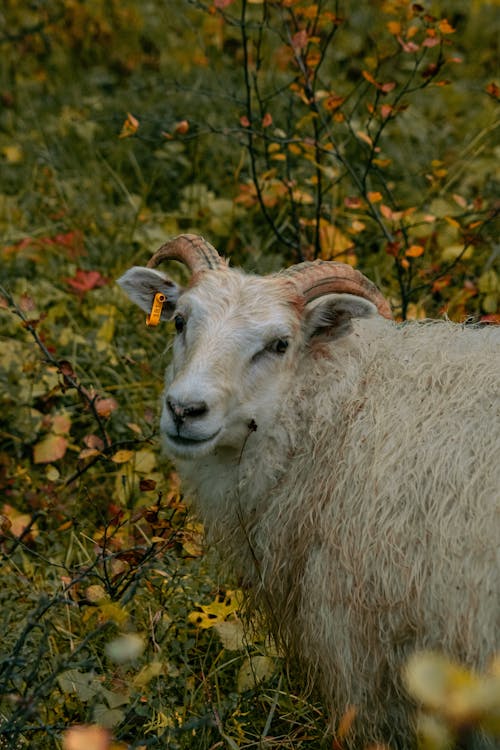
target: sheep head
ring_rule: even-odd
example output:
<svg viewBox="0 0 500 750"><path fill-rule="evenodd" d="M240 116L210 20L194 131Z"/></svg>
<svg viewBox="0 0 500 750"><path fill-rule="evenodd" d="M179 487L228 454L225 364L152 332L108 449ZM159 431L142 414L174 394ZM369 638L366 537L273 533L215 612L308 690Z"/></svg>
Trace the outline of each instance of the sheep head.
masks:
<svg viewBox="0 0 500 750"><path fill-rule="evenodd" d="M389 305L374 285L360 273L345 264L319 261L299 264L281 273L261 277L230 268L209 243L196 235L181 235L160 248L145 267L132 267L117 281L135 303L149 313L156 294L163 294L164 301L161 318L174 320L176 332L172 361L167 371L161 423L162 437L166 451L175 457L189 459L224 450L239 451L251 430L259 429L273 421L280 403L302 359L310 356L318 342L331 341L349 334L352 329L352 319L378 315L391 318ZM181 287L154 267L164 260L181 260L193 274L187 288Z"/></svg>

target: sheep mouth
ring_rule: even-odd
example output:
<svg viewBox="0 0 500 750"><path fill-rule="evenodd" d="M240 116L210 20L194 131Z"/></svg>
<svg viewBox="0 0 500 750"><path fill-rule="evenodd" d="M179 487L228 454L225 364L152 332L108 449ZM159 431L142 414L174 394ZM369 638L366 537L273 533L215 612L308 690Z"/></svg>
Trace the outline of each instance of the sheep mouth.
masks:
<svg viewBox="0 0 500 750"><path fill-rule="evenodd" d="M187 453L192 454L199 451L205 452L215 441L220 432L220 429L208 437L201 437L197 438L193 437L185 437L179 434L165 433L166 438L169 446L174 451L183 454Z"/></svg>

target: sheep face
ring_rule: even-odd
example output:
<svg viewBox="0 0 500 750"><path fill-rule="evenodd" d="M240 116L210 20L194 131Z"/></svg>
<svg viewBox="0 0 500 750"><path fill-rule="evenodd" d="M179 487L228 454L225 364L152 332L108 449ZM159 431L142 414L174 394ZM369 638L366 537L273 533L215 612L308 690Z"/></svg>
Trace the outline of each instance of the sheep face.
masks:
<svg viewBox="0 0 500 750"><path fill-rule="evenodd" d="M173 319L176 330L171 365L167 368L160 426L164 450L173 457L189 459L223 450L240 450L250 431L262 429L272 421L280 402L280 394L285 392L304 340L301 318L294 288L287 290L276 279L249 276L235 270L227 269L204 273L199 281L186 289L179 288L160 272L136 267L128 271L118 282L141 308L149 312L154 294L160 290L168 298L163 317Z"/></svg>
<svg viewBox="0 0 500 750"><path fill-rule="evenodd" d="M272 293L271 281L228 272L207 273L200 284L180 295L174 313L176 333L171 364L167 371L161 421L161 432L165 450L175 457L190 458L225 449L240 450L250 431L261 428L272 421L287 383L292 376L295 362L303 340L299 316L291 301Z"/></svg>
<svg viewBox="0 0 500 750"><path fill-rule="evenodd" d="M160 426L164 450L174 458L191 459L225 451L240 452L250 432L257 430L263 435L275 420L284 396L289 392L295 373L305 360L324 350L325 339L328 343L351 332L351 318L376 315L376 307L370 302L351 294L330 294L306 306L293 281L281 275L262 277L247 275L240 271L225 267L195 276L187 289L180 288L162 273L146 268L131 268L118 282L141 308L149 312L155 293L162 292L167 299L162 317L173 319L176 331L171 364L167 370Z"/></svg>

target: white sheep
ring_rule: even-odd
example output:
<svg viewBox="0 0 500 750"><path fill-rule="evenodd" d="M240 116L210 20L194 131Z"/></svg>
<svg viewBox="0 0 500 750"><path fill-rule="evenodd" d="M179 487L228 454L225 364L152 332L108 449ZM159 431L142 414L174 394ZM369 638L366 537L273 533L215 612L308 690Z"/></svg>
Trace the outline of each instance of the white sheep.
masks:
<svg viewBox="0 0 500 750"><path fill-rule="evenodd" d="M339 718L350 704L357 708L355 740L393 742L399 748L413 747L413 706L401 683L401 667L415 649L436 649L473 667L484 668L499 646L500 620L500 328L456 325L447 321L395 325L388 305L374 285L347 265L329 262L304 263L272 276L260 277L229 268L210 245L199 236L182 235L161 248L145 267L130 268L118 282L140 307L150 313L155 293L164 294L163 319L174 318L177 333L166 381L160 431L164 449L174 458L210 536L264 612L274 633L315 681L332 716ZM152 267L166 259L182 260L193 274L186 290Z"/></svg>

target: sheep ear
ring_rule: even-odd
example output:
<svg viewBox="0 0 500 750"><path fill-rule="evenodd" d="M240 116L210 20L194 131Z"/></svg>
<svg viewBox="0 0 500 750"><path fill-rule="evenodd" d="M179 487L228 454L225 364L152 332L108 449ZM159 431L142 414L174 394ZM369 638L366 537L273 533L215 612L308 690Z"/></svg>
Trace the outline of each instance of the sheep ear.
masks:
<svg viewBox="0 0 500 750"><path fill-rule="evenodd" d="M352 319L370 317L377 314L377 309L374 304L358 296L349 294L330 294L316 300L307 306L306 313L306 324L309 338L320 337L332 340L342 337L351 333L353 329L352 324Z"/></svg>
<svg viewBox="0 0 500 750"><path fill-rule="evenodd" d="M180 294L183 290L163 273L155 270L142 267L133 267L128 270L116 281L122 288L134 303L147 313L151 312L153 301L156 293L160 293L164 294L166 298L161 315L161 320L167 320L171 318L177 303Z"/></svg>

